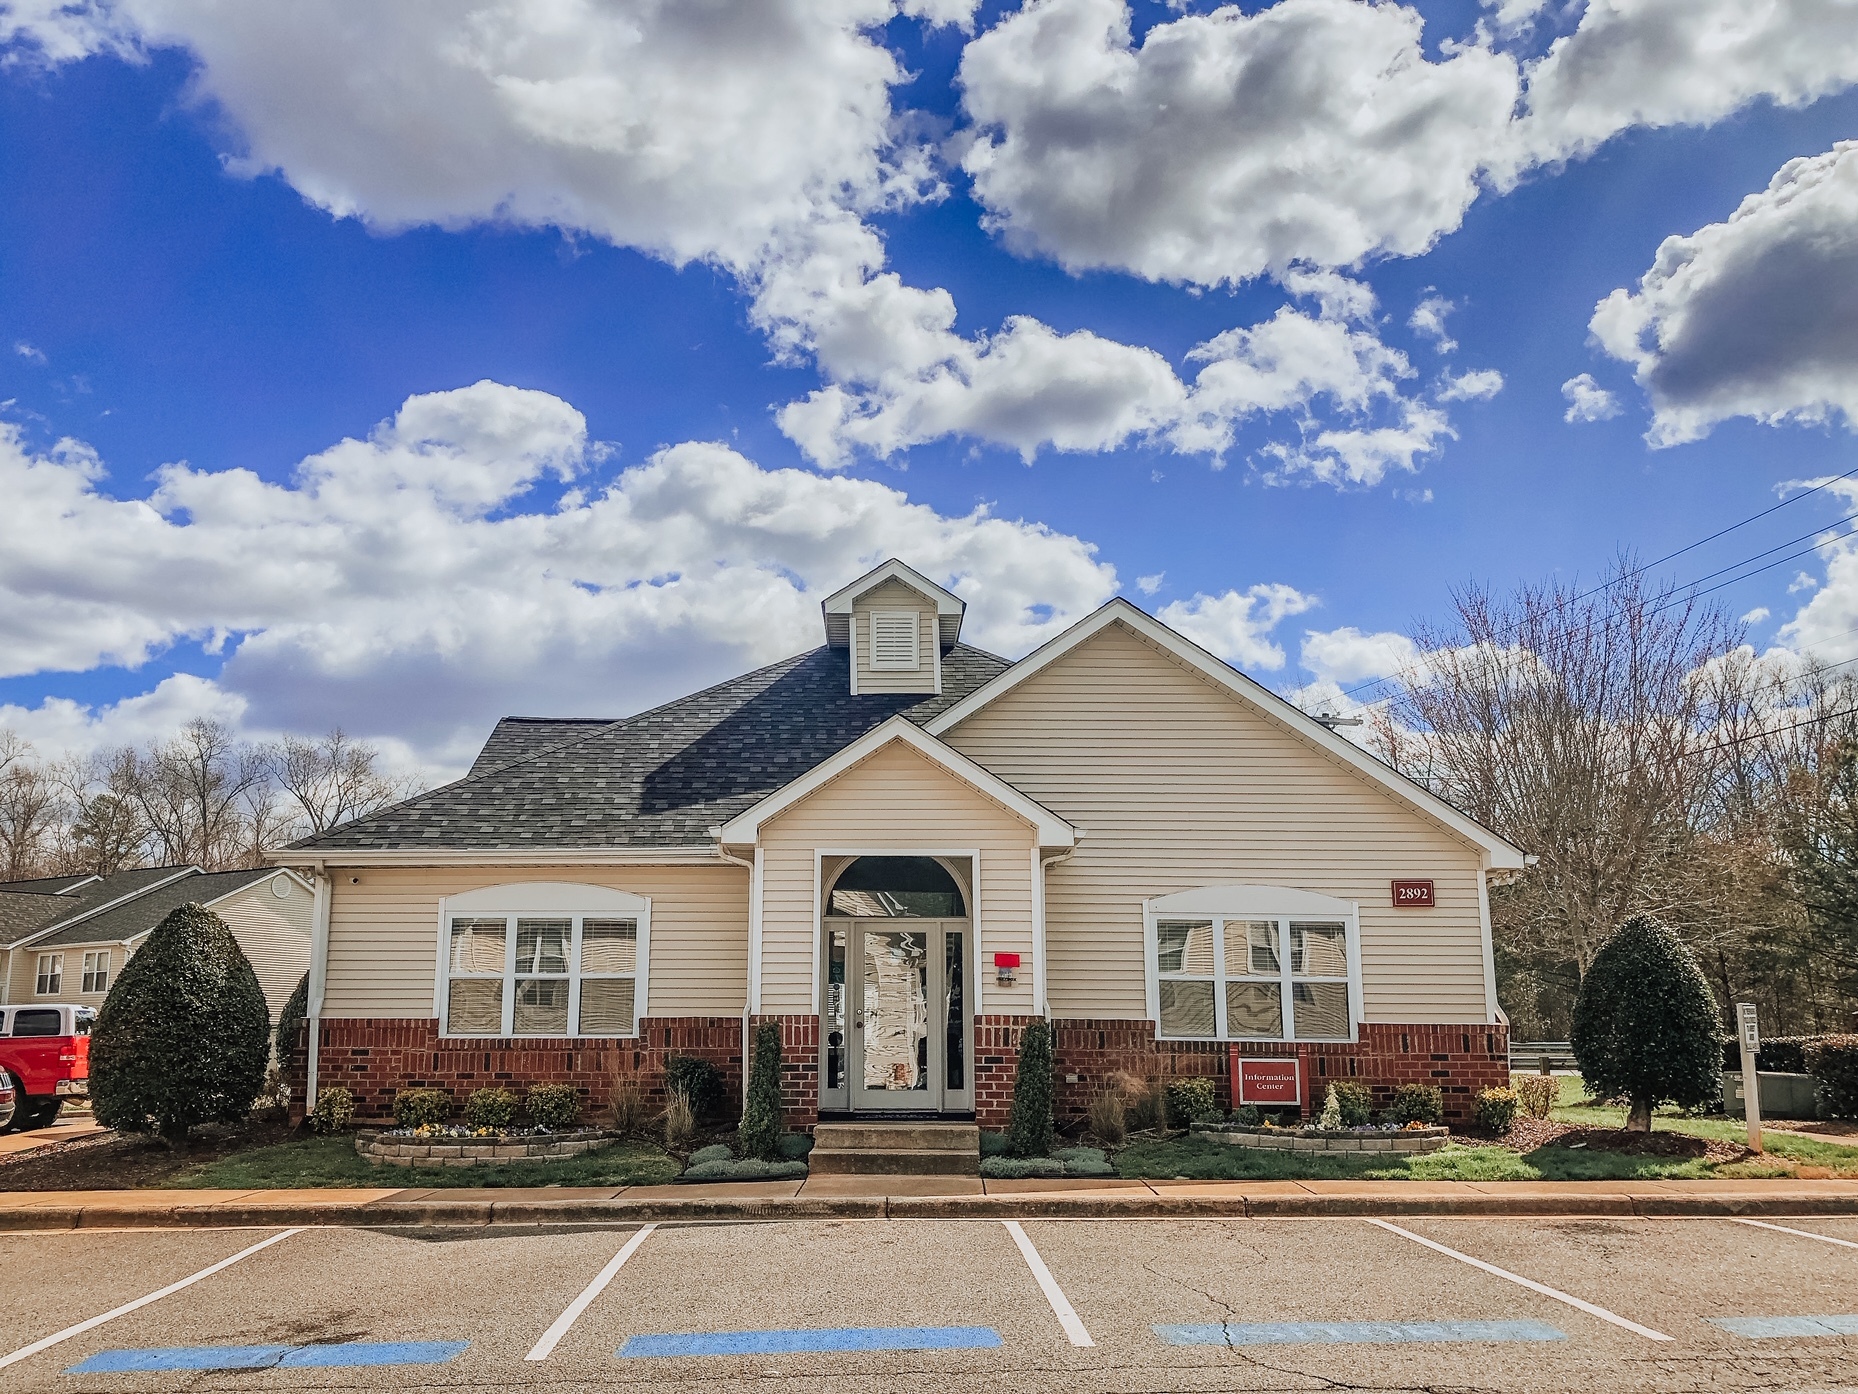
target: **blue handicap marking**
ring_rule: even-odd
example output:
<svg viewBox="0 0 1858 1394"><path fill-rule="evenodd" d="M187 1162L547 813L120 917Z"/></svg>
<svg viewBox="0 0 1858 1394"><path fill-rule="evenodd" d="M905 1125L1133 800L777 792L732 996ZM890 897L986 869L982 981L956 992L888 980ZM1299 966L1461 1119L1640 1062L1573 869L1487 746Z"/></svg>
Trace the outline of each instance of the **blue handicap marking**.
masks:
<svg viewBox="0 0 1858 1394"><path fill-rule="evenodd" d="M468 1342L398 1342L390 1343L334 1343L307 1346L189 1347L105 1350L67 1369L68 1374L162 1371L222 1371L279 1368L330 1368L438 1364L447 1363L468 1348Z"/></svg>
<svg viewBox="0 0 1858 1394"><path fill-rule="evenodd" d="M1753 1339L1858 1335L1858 1315L1820 1315L1785 1317L1738 1317L1706 1318L1710 1323L1735 1335Z"/></svg>
<svg viewBox="0 0 1858 1394"><path fill-rule="evenodd" d="M1236 1322L1166 1325L1155 1325L1152 1329L1165 1343L1184 1346L1212 1345L1224 1346L1329 1343L1358 1344L1537 1341L1565 1340L1565 1333L1539 1320L1422 1322Z"/></svg>
<svg viewBox="0 0 1858 1394"><path fill-rule="evenodd" d="M621 1358L710 1356L996 1348L1004 1344L997 1330L985 1327L912 1327L880 1328L801 1329L631 1336L617 1354Z"/></svg>

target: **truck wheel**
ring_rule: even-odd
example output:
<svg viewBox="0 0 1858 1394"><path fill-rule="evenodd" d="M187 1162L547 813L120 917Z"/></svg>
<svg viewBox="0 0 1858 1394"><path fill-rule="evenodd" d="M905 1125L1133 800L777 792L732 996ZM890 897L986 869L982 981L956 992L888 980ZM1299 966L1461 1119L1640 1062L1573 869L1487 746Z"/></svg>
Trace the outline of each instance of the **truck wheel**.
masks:
<svg viewBox="0 0 1858 1394"><path fill-rule="evenodd" d="M31 1128L43 1128L53 1126L62 1111L63 1100L56 1098L34 1101L33 1115L27 1126Z"/></svg>
<svg viewBox="0 0 1858 1394"><path fill-rule="evenodd" d="M27 1119L30 1107L29 1102L18 1080L4 1070L0 1070L0 1079L11 1083L14 1091L15 1109L12 1118L4 1127L0 1127L0 1133L9 1133L22 1130L27 1126Z"/></svg>

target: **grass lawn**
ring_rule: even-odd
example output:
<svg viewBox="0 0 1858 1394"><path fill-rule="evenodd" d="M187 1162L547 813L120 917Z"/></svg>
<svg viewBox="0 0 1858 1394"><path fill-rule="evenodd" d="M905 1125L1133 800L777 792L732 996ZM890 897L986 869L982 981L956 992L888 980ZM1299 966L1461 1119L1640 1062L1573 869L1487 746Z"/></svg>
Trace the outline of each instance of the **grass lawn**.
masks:
<svg viewBox="0 0 1858 1394"><path fill-rule="evenodd" d="M408 1168L370 1163L355 1152L352 1136L319 1136L241 1152L196 1168L162 1184L190 1188L402 1187L413 1188L459 1187L608 1186L667 1183L679 1173L680 1164L654 1145L625 1141L596 1152L565 1160L468 1168Z"/></svg>

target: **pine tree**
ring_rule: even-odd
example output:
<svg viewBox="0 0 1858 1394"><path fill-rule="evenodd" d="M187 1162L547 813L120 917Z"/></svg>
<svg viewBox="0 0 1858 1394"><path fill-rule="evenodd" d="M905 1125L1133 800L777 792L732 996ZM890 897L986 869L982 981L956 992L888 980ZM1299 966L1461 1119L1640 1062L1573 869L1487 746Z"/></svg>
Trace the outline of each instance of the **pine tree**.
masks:
<svg viewBox="0 0 1858 1394"><path fill-rule="evenodd" d="M1020 1157L1046 1157L1054 1144L1053 1105L1053 1049L1049 1023L1037 1018L1024 1029L1020 1040L1008 1137L1011 1154Z"/></svg>
<svg viewBox="0 0 1858 1394"><path fill-rule="evenodd" d="M782 1055L779 1025L774 1022L763 1022L756 1029L747 1094L738 1136L741 1157L773 1161L780 1159L781 1114L781 1077Z"/></svg>

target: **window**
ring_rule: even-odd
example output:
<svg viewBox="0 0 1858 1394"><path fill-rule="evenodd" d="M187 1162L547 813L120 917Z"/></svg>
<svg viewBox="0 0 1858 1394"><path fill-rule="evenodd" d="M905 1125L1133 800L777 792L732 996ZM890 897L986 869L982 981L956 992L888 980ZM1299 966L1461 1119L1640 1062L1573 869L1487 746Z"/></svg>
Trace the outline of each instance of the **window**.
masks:
<svg viewBox="0 0 1858 1394"><path fill-rule="evenodd" d="M445 968L441 997L442 1029L449 1036L543 1037L636 1035L643 1000L644 952L650 904L641 897L602 888L540 882L535 887L505 886L449 899L444 912ZM504 903L531 898L535 909L502 909Z"/></svg>
<svg viewBox="0 0 1858 1394"><path fill-rule="evenodd" d="M1153 1011L1161 1038L1247 1040L1347 1040L1354 1034L1352 953L1354 906L1309 893L1262 887L1227 887L1180 893L1149 902L1153 952ZM1213 906L1230 907L1231 914L1212 911Z"/></svg>
<svg viewBox="0 0 1858 1394"><path fill-rule="evenodd" d="M86 994L108 992L110 978L110 954L107 950L83 953L82 990Z"/></svg>
<svg viewBox="0 0 1858 1394"><path fill-rule="evenodd" d="M914 670L920 666L919 649L919 614L914 611L872 611L871 667L876 670Z"/></svg>
<svg viewBox="0 0 1858 1394"><path fill-rule="evenodd" d="M22 1008L15 1013L12 1031L14 1037L55 1037L62 1034L61 1012L55 1008L28 1009Z"/></svg>
<svg viewBox="0 0 1858 1394"><path fill-rule="evenodd" d="M44 996L56 996L62 992L62 979L63 957L62 953L45 953L37 956L35 995Z"/></svg>

